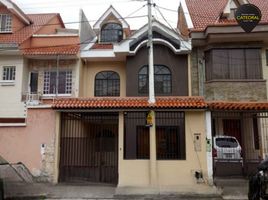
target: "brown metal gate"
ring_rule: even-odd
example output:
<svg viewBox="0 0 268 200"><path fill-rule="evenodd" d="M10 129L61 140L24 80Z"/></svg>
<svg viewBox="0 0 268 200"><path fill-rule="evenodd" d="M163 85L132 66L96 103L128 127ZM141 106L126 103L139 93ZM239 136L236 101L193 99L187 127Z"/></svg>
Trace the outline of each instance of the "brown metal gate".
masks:
<svg viewBox="0 0 268 200"><path fill-rule="evenodd" d="M60 148L60 169L59 180L60 182L79 181L84 181L104 183L111 183L116 184L118 179L118 113L61 113L61 125Z"/></svg>

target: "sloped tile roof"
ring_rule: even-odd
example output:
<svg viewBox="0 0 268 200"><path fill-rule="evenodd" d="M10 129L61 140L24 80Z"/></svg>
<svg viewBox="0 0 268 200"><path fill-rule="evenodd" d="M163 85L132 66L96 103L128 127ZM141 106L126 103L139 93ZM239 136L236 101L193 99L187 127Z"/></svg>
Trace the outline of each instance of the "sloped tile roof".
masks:
<svg viewBox="0 0 268 200"><path fill-rule="evenodd" d="M209 109L214 110L248 110L252 111L263 110L268 110L268 102L231 102L218 101L214 102L208 102Z"/></svg>
<svg viewBox="0 0 268 200"><path fill-rule="evenodd" d="M53 13L51 14L31 14L27 15L33 23L30 25L26 26L23 28L13 33L9 34L1 34L0 41L0 43L12 43L21 44L44 26L47 25L52 18L58 15L58 14Z"/></svg>
<svg viewBox="0 0 268 200"><path fill-rule="evenodd" d="M78 54L80 48L78 44L76 45L68 45L45 47L35 48L37 47L23 49L23 55L59 55L57 54L64 55L74 55Z"/></svg>
<svg viewBox="0 0 268 200"><path fill-rule="evenodd" d="M55 109L108 109L131 108L133 109L138 108L169 108L190 109L203 109L207 107L207 105L202 97L156 97L156 104L148 104L148 97L95 97L93 98L76 98L58 99L53 103L52 107Z"/></svg>
<svg viewBox="0 0 268 200"><path fill-rule="evenodd" d="M220 26L233 25L237 25L237 21L233 20L220 19L220 17L228 1L229 0L186 0L186 3L194 26L193 30L197 31L201 31L205 29L207 26L211 26L215 25ZM268 1L266 0L249 0L249 2L255 5L261 10L262 14L262 19L259 23L268 23Z"/></svg>
<svg viewBox="0 0 268 200"><path fill-rule="evenodd" d="M94 44L91 48L92 49L113 49L113 44L99 44L98 43Z"/></svg>

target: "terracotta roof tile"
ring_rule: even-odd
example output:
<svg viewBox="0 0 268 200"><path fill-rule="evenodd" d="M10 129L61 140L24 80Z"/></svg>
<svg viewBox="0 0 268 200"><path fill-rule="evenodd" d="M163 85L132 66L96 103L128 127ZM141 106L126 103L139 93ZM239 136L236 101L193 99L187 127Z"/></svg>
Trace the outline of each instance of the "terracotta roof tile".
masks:
<svg viewBox="0 0 268 200"><path fill-rule="evenodd" d="M79 51L79 45L65 45L63 46L58 46L52 47L54 46L49 47L45 47L37 48L38 47L28 48L23 50L23 55L59 55L57 54L64 55L76 55Z"/></svg>
<svg viewBox="0 0 268 200"><path fill-rule="evenodd" d="M202 97L156 97L156 104L148 104L148 97L95 97L93 98L73 98L57 99L52 106L55 109L115 109L124 108L122 109L129 108L169 108L190 109L203 109L207 107L207 105Z"/></svg>
<svg viewBox="0 0 268 200"><path fill-rule="evenodd" d="M54 17L58 15L56 14L29 14L31 15L27 15L33 23L32 25L26 26L18 31L14 33L8 34L1 34L0 41L0 43L15 43L20 44L22 43L30 37L45 25L49 23L49 21Z"/></svg>
<svg viewBox="0 0 268 200"><path fill-rule="evenodd" d="M216 102L208 102L209 108L209 109L214 110L249 110L253 111L256 110L268 110L268 102L230 102L218 101Z"/></svg>
<svg viewBox="0 0 268 200"><path fill-rule="evenodd" d="M91 48L92 49L113 49L113 44L99 44L98 43L94 44Z"/></svg>
<svg viewBox="0 0 268 200"><path fill-rule="evenodd" d="M197 31L201 31L203 30L208 26L216 26L233 25L237 25L237 21L233 20L220 19L220 17L228 1L229 0L186 0L186 2L192 21L194 26L193 30ZM268 1L266 0L249 0L249 2L255 5L261 10L262 14L262 19L260 23L268 23Z"/></svg>

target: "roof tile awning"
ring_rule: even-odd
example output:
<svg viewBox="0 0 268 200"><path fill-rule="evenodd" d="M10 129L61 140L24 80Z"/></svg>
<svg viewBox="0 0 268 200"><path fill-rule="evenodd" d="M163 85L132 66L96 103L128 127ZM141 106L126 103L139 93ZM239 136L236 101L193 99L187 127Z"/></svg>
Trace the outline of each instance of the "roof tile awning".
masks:
<svg viewBox="0 0 268 200"><path fill-rule="evenodd" d="M79 45L61 45L63 46L39 47L35 47L23 50L23 55L60 55L74 55L78 54L79 50Z"/></svg>
<svg viewBox="0 0 268 200"><path fill-rule="evenodd" d="M232 110L249 111L253 111L268 110L268 102L230 102L218 101L216 102L207 102L210 110Z"/></svg>
<svg viewBox="0 0 268 200"><path fill-rule="evenodd" d="M58 99L53 102L52 108L57 109L128 109L151 108L158 108L162 109L165 108L188 109L203 109L207 108L207 104L202 97L156 97L156 104L148 104L148 97L103 97L105 98L99 97L95 97L93 98L72 98Z"/></svg>

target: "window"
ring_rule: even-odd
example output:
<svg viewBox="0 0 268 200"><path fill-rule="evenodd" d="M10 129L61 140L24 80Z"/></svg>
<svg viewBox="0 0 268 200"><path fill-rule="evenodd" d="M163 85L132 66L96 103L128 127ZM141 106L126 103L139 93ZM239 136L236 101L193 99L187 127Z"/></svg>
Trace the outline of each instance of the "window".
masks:
<svg viewBox="0 0 268 200"><path fill-rule="evenodd" d="M171 85L172 87L171 80L172 82L171 73L169 69L169 68L163 65L154 65L154 73L155 93L158 94L171 94ZM141 68L139 72L138 77L139 82L138 89L139 94L148 94L149 80L149 78L148 65L146 65Z"/></svg>
<svg viewBox="0 0 268 200"><path fill-rule="evenodd" d="M11 15L7 14L0 14L0 33L11 32L12 32L12 20Z"/></svg>
<svg viewBox="0 0 268 200"><path fill-rule="evenodd" d="M31 72L30 75L30 93L33 94L37 94L38 90L38 72Z"/></svg>
<svg viewBox="0 0 268 200"><path fill-rule="evenodd" d="M66 70L68 71L59 71L58 84L58 94L71 94L72 90L72 71L70 70ZM57 76L57 72L55 71L45 71L44 74L44 94L56 94L57 90L56 85Z"/></svg>
<svg viewBox="0 0 268 200"><path fill-rule="evenodd" d="M120 42L123 38L123 33L122 26L120 24L114 23L110 23L103 25L103 26L101 30L101 42Z"/></svg>
<svg viewBox="0 0 268 200"><path fill-rule="evenodd" d="M184 113L182 112L156 112L156 137L157 159L160 160L185 160L186 158L185 136L184 123Z"/></svg>
<svg viewBox="0 0 268 200"><path fill-rule="evenodd" d="M206 81L212 80L237 79L262 79L261 58L261 54L260 49L214 49L205 53L206 67Z"/></svg>
<svg viewBox="0 0 268 200"><path fill-rule="evenodd" d="M102 71L97 74L95 78L95 96L119 96L120 94L120 80L119 76L116 72L110 71Z"/></svg>
<svg viewBox="0 0 268 200"><path fill-rule="evenodd" d="M186 159L185 135L184 124L184 112L156 112L156 144L157 160L182 160ZM149 127L146 127L146 112L129 112L125 114L125 120L124 147L124 159L150 159L150 150L149 131Z"/></svg>
<svg viewBox="0 0 268 200"><path fill-rule="evenodd" d="M14 66L4 66L3 69L3 75L2 79L5 81L11 81L15 80L16 71L16 67Z"/></svg>

